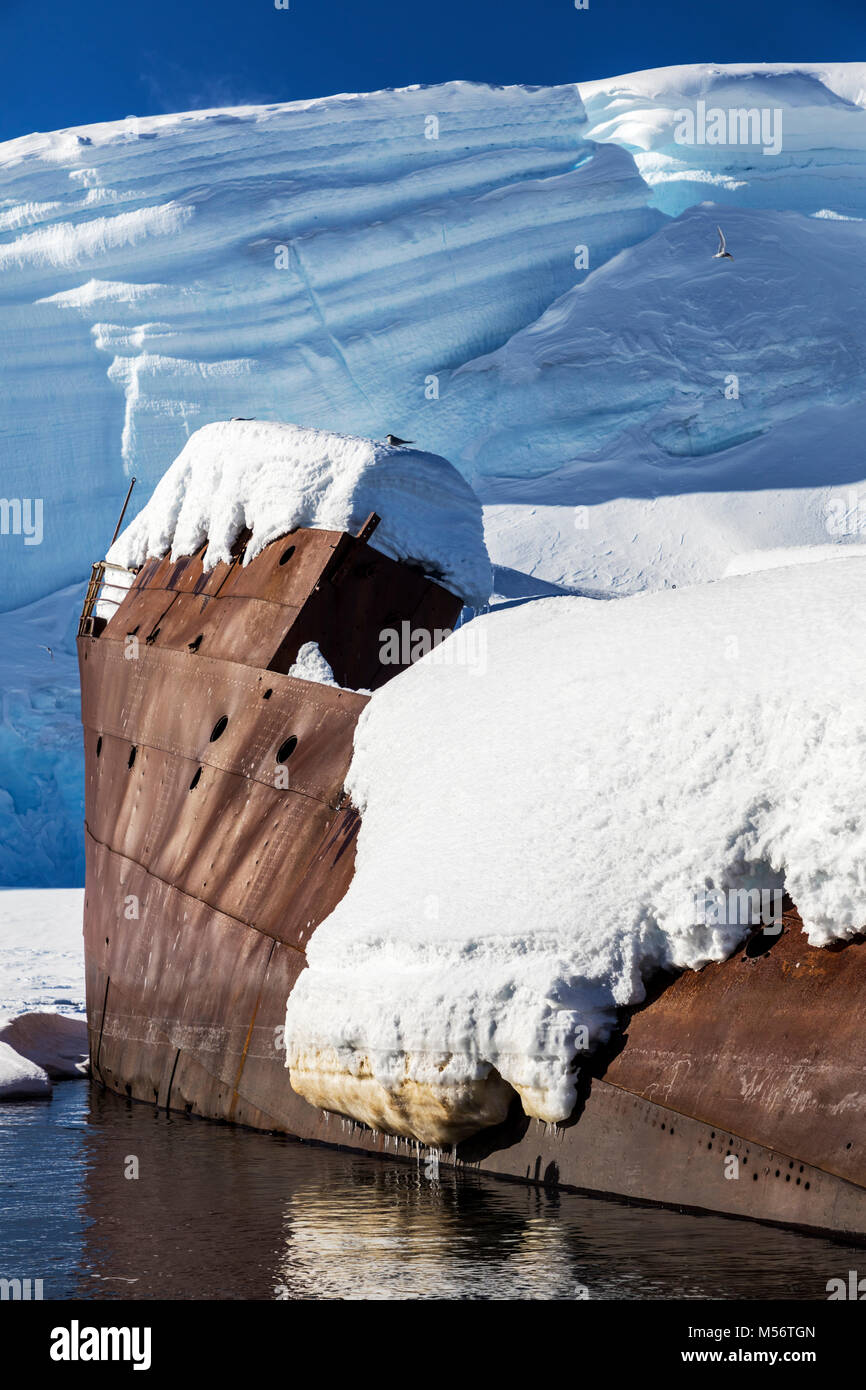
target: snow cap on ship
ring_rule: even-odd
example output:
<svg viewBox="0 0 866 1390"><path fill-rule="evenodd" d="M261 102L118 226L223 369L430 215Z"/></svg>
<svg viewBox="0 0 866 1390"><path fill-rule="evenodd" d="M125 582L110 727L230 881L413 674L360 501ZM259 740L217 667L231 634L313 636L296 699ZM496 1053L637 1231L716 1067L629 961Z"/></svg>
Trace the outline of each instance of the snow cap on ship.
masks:
<svg viewBox="0 0 866 1390"><path fill-rule="evenodd" d="M231 546L245 526L253 533L243 560L248 564L269 542L298 527L357 533L372 511L382 517L373 540L374 547L395 559L419 565L446 588L476 607L487 602L491 589L491 567L484 540L480 501L459 472L444 458L412 448L276 422L235 420L210 424L195 432L157 485L148 503L113 544L106 559L128 568L141 565L148 556L191 555L207 542L204 569L230 559Z"/></svg>

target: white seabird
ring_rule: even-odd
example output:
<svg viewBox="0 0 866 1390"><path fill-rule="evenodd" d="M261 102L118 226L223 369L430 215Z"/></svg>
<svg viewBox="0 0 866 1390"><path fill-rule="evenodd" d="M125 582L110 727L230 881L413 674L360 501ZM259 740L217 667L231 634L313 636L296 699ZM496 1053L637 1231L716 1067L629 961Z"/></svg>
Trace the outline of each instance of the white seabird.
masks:
<svg viewBox="0 0 866 1390"><path fill-rule="evenodd" d="M732 255L726 250L726 243L724 235L720 226L717 227L720 239L718 251L715 254L713 258L721 258L734 259Z"/></svg>

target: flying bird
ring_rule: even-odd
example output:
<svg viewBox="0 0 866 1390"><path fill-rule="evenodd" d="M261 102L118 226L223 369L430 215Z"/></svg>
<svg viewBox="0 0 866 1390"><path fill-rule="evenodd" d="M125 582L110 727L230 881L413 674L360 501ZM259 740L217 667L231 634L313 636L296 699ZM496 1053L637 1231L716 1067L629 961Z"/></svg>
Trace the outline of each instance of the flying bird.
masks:
<svg viewBox="0 0 866 1390"><path fill-rule="evenodd" d="M51 660L53 661L54 657L51 647L44 644L40 644L40 648L48 653Z"/></svg>
<svg viewBox="0 0 866 1390"><path fill-rule="evenodd" d="M392 434L388 434L386 437L386 442L389 446L398 447L414 443L414 441L409 441Z"/></svg>
<svg viewBox="0 0 866 1390"><path fill-rule="evenodd" d="M717 227L720 239L718 252L715 254L713 258L725 258L733 260L733 256L726 250L726 243L724 234L722 231L721 227Z"/></svg>

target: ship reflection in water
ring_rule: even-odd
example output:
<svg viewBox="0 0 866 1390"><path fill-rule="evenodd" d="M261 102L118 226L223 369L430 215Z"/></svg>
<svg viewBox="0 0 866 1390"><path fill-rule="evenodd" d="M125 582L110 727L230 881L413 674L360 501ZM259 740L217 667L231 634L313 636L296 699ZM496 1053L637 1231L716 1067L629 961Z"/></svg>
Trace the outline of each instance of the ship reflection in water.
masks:
<svg viewBox="0 0 866 1390"><path fill-rule="evenodd" d="M134 1299L665 1299L678 1298L825 1299L827 1281L856 1266L863 1252L831 1241L719 1217L686 1215L455 1174L448 1168L380 1161L160 1112L81 1083L58 1085L51 1103L0 1106L0 1277L43 1278L45 1298Z"/></svg>

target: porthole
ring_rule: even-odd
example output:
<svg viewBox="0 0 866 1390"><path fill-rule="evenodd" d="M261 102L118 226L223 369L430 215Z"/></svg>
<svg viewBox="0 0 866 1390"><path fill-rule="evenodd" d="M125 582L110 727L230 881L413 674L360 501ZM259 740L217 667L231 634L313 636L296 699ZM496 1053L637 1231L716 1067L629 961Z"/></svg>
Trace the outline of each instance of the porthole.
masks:
<svg viewBox="0 0 866 1390"><path fill-rule="evenodd" d="M285 565L291 558L294 555L296 547L294 545L290 545L282 554L279 561L280 566Z"/></svg>
<svg viewBox="0 0 866 1390"><path fill-rule="evenodd" d="M292 735L285 740L278 750L276 757L276 761L281 764L285 763L295 750L298 740L296 736Z"/></svg>
<svg viewBox="0 0 866 1390"><path fill-rule="evenodd" d="M263 699L268 700L270 699L273 693L273 688L267 688L263 693Z"/></svg>
<svg viewBox="0 0 866 1390"><path fill-rule="evenodd" d="M210 736L210 741L215 742L223 735L228 723L228 716L224 715L219 718L214 726Z"/></svg>
<svg viewBox="0 0 866 1390"><path fill-rule="evenodd" d="M199 767L193 776L189 786L189 790L192 791L197 787L201 778L203 768Z"/></svg>
<svg viewBox="0 0 866 1390"><path fill-rule="evenodd" d="M103 740L101 735L97 738L96 749L96 756L97 758L101 755Z"/></svg>
<svg viewBox="0 0 866 1390"><path fill-rule="evenodd" d="M135 763L137 751L137 747L132 745L128 760L128 768L131 769Z"/></svg>

